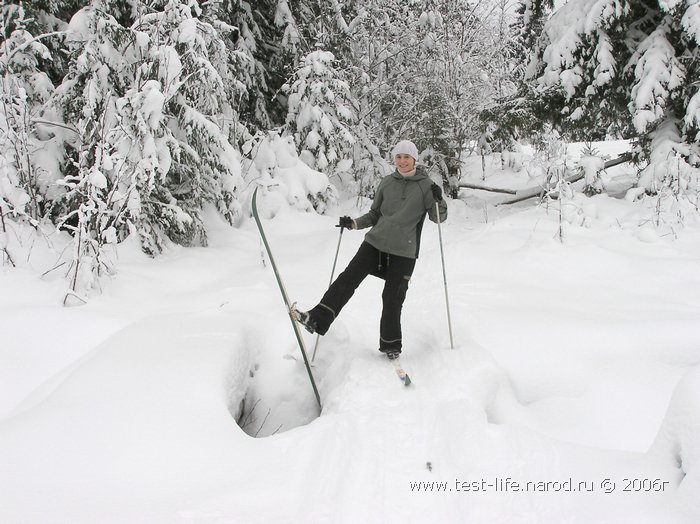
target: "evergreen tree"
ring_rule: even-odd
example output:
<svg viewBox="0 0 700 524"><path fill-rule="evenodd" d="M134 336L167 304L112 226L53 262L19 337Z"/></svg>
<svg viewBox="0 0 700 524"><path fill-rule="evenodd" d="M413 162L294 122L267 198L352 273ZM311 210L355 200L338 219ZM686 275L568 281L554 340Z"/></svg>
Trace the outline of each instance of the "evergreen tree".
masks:
<svg viewBox="0 0 700 524"><path fill-rule="evenodd" d="M520 0L517 5L516 10L517 17L513 25L517 45L516 49L519 51L521 59L526 59L529 51L535 48L543 29L545 23L554 7L554 0Z"/></svg>
<svg viewBox="0 0 700 524"><path fill-rule="evenodd" d="M333 73L340 81L334 89L340 89L336 97L343 100L342 105L335 109L339 121L350 134L352 141L343 145L341 153L343 159L332 167L330 174L338 175L340 181L354 192L363 195L372 195L378 179L385 173L384 162L378 149L371 128L372 122L360 108L362 93L366 86L368 78L358 60L364 52L355 32L362 25L358 23L364 16L364 7L354 2L322 1L308 0L294 3L291 7L285 0L278 2L276 21L279 26L286 28L281 47L295 66L294 70L282 93L288 94L292 84L298 80L305 63L314 57L319 58L314 53L321 49L333 49ZM299 110L291 106L297 101L290 95L287 100L289 132L297 132L294 113ZM318 159L310 160L308 149L302 156L311 165L318 165ZM302 49L313 49L304 54Z"/></svg>
<svg viewBox="0 0 700 524"><path fill-rule="evenodd" d="M561 126L576 129L592 138L610 135L638 135L647 159L652 160L640 183L650 191L655 191L670 162L683 162L689 167L700 164L700 150L697 133L700 107L697 80L700 76L700 23L697 13L697 3L693 1L653 2L641 0L626 2L607 0L592 4L584 0L573 0L559 9L546 24L534 58L529 68L529 79L536 84L537 94L544 104L564 109L555 121Z"/></svg>
<svg viewBox="0 0 700 524"><path fill-rule="evenodd" d="M310 53L304 58L291 83L286 88L289 99L289 108L287 118L289 130L300 150L300 157L308 166L330 175L341 177L352 165L352 149L356 139L350 130L355 119L349 85L341 76L334 64L335 57L332 53L318 49Z"/></svg>
<svg viewBox="0 0 700 524"><path fill-rule="evenodd" d="M510 21L508 33L514 36L508 41L504 50L505 72L504 76L512 81L510 92L499 90L489 104L480 112L481 130L481 141L489 150L499 152L512 150L517 147L517 141L521 139L531 139L544 132L547 122L553 120L557 115L546 116L555 109L539 102L532 86L524 81L526 65L539 39L546 21L550 15L553 8L553 0L522 0L517 3L515 20Z"/></svg>
<svg viewBox="0 0 700 524"><path fill-rule="evenodd" d="M3 5L0 15L4 37L0 47L0 212L4 216L11 213L14 217L25 217L35 221L43 215L44 197L47 182L46 173L38 163L35 154L40 147L35 132L35 121L39 115L42 107L53 91L53 87L47 75L39 69L40 60L49 58L49 49L29 31L30 26L35 25L22 4Z"/></svg>
<svg viewBox="0 0 700 524"><path fill-rule="evenodd" d="M266 130L283 125L286 113L286 104L279 91L291 74L299 58L297 46L300 38L296 21L286 0L257 0L253 2L242 0L219 0L219 18L237 29L235 41L228 41L228 56L240 87L236 101L236 109L249 131L253 133ZM236 137L239 144L249 139L250 135Z"/></svg>
<svg viewBox="0 0 700 524"><path fill-rule="evenodd" d="M62 226L74 234L76 241L72 287L75 292L88 291L101 271L111 269L103 248L133 232L138 234L145 252L155 254L162 250L166 238L184 245L207 244L201 212L206 202L214 203L222 215L232 222L238 214L236 193L240 180L238 153L230 143L226 123L233 113L226 84L234 78L225 60L225 44L217 30L199 18L203 14L195 1L167 0L159 12L144 4L134 4L132 25L127 28L108 13L112 8L108 1L99 2L78 12L71 21L71 36L68 43L72 52L70 71L52 98L53 110L78 133L64 141L69 161L62 184L68 189L56 211Z"/></svg>
<svg viewBox="0 0 700 524"><path fill-rule="evenodd" d="M400 3L371 1L361 3L345 2L332 2L321 12L325 17L322 39L332 45L341 70L349 85L356 116L351 128L355 141L352 151L354 191L359 195L371 197L378 182L390 168L384 156L391 147L396 135L393 131L396 114L390 109L398 100L397 92L403 90L403 86L392 85L394 79L401 76L400 67L393 60L398 50L403 49L407 39L396 28L390 18L390 13L397 13L396 9L405 9Z"/></svg>

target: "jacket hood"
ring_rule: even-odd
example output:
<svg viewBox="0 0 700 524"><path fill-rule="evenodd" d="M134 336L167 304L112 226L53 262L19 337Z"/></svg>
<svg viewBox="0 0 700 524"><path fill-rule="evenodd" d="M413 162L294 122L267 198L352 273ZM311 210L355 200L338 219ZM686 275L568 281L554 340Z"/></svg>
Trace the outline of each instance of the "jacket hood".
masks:
<svg viewBox="0 0 700 524"><path fill-rule="evenodd" d="M392 176L398 179L413 180L417 181L422 180L428 178L428 169L421 165L416 165L416 172L413 176L409 177L405 177L397 170L399 169L394 169Z"/></svg>

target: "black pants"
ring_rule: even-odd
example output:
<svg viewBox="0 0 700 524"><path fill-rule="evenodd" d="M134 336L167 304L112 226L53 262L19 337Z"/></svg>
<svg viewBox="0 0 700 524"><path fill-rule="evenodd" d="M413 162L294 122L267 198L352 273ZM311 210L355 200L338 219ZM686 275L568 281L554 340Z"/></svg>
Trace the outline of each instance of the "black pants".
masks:
<svg viewBox="0 0 700 524"><path fill-rule="evenodd" d="M331 285L319 303L309 313L316 323L318 333L323 335L362 282L369 274L386 280L382 296L383 306L380 324L380 351L401 351L402 344L401 321L401 312L411 276L417 259L385 254L366 242L363 242L355 255L346 268Z"/></svg>

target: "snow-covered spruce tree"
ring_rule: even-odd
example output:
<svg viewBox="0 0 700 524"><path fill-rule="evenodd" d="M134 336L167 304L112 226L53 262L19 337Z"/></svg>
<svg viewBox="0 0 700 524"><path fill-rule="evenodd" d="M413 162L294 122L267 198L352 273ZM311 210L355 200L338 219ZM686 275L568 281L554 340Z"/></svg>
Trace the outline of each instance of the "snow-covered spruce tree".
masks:
<svg viewBox="0 0 700 524"><path fill-rule="evenodd" d="M217 21L211 23L216 27L223 23L236 27L236 38L227 39L227 58L239 84L234 107L250 132L264 131L284 124L286 109L284 98L279 96L279 90L287 80L298 61L298 49L299 37L296 21L286 0L257 0L253 2L242 0L215 0L206 4L208 11L217 11ZM241 129L242 133L238 133L234 138L240 146L252 137Z"/></svg>
<svg viewBox="0 0 700 524"><path fill-rule="evenodd" d="M254 82L251 77L250 58L242 45L241 32L238 25L232 22L231 6L231 0L211 0L202 4L202 10L201 21L212 26L220 38L225 48L223 52L212 54L211 59L212 65L221 76L227 96L221 101L222 107L222 113L218 117L217 122L225 133L229 136L229 140L232 144L239 145L250 138L250 132L247 126L242 123L242 113L245 109L244 101L251 91Z"/></svg>
<svg viewBox="0 0 700 524"><path fill-rule="evenodd" d="M232 80L232 73L218 57L227 51L219 33L210 25L194 17L200 13L195 0L183 1L170 0L160 17L144 17L144 28L150 29L151 41L157 44L154 61L148 66L148 75L160 82L165 99L164 111L168 128L179 146L179 154L174 158L168 174L169 192L196 223L201 224L200 211L204 202L214 202L219 212L232 223L240 210L236 198L237 187L240 183L240 169L239 154L229 142L223 117L231 114L229 94L224 83ZM197 226L200 236L205 232ZM201 239L204 244L207 239L202 235Z"/></svg>
<svg viewBox="0 0 700 524"><path fill-rule="evenodd" d="M0 22L5 36L0 44L0 213L2 217L1 230L4 235L7 231L7 220L28 220L36 225L44 213L47 178L41 164L37 162L37 151L41 148L35 130L35 119L39 116L42 106L50 96L53 87L47 75L38 69L38 63L41 58L47 59L49 52L42 42L28 31L29 21L22 4L7 4L0 11ZM3 249L10 258L7 236L3 242Z"/></svg>
<svg viewBox="0 0 700 524"><path fill-rule="evenodd" d="M250 125L251 129L265 129L273 126L269 113L269 104L272 98L266 79L267 73L262 50L270 36L269 12L267 16L260 16L273 8L268 1L262 1L254 8L250 2L238 0L227 0L222 3L221 16L230 24L238 28L239 34L234 46L229 46L230 59L239 79L245 88L237 99L237 105L244 118Z"/></svg>
<svg viewBox="0 0 700 524"><path fill-rule="evenodd" d="M386 174L387 166L376 144L382 137L374 132L379 128L373 121L371 102L366 96L372 92L371 77L367 70L371 67L367 59L369 45L376 34L369 29L365 22L370 16L368 12L382 13L380 2L358 3L333 0L325 2L307 1L294 3L294 12L285 16L287 20L299 20L300 24L294 24L291 34L297 39L298 45L307 46L314 41L316 49L332 49L334 58L333 68L342 74L342 80L347 83L347 98L351 103L353 116L345 123L355 142L346 144L345 154L352 166L342 177L341 183L357 196L372 196L379 179Z"/></svg>
<svg viewBox="0 0 700 524"><path fill-rule="evenodd" d="M648 165L642 173L639 185L651 193L668 184L666 175L671 164L682 164L681 171L689 178L700 163L699 127L700 115L700 14L696 0L676 0L655 2L604 0L572 0L559 9L546 24L534 58L528 68L528 79L535 83L538 95L545 104L561 110L557 122L562 126L578 127L593 137L593 133L630 136L632 131L638 136Z"/></svg>
<svg viewBox="0 0 700 524"><path fill-rule="evenodd" d="M43 44L48 50L47 54L42 53L36 56L38 69L47 75L56 86L64 76L67 66L65 54L61 51L66 22L77 10L88 4L89 0L10 0L2 3L2 9L4 13L15 13L8 18L5 14L6 21L10 21L21 6L24 16L23 27ZM14 24L4 25L4 38L9 37L10 32L15 29Z"/></svg>
<svg viewBox="0 0 700 524"><path fill-rule="evenodd" d="M481 127L483 139L493 151L500 152L512 151L518 147L518 141L524 138L534 137L544 131L544 126L547 121L546 113L549 109L543 104L538 104L534 91L530 85L524 82L525 69L529 56L540 37L545 22L549 16L553 7L553 0L521 0L517 3L515 20L510 22L509 33L513 35L504 50L507 73L514 87L512 92L499 92L490 105L480 112Z"/></svg>
<svg viewBox="0 0 700 524"><path fill-rule="evenodd" d="M225 53L225 47L216 29L195 17L201 13L195 1L168 0L158 12L142 4L135 5L133 27L125 27L107 13L108 1L80 10L71 20L69 44L74 53L69 74L52 99L56 112L79 132L66 145L71 160L63 182L68 191L62 203L60 224L75 235L76 249L72 271L72 290L77 293L88 291L101 271L109 268L105 247L133 232L138 234L144 251L152 255L161 251L166 238L184 245L207 244L201 211L206 202L213 202L221 214L232 222L237 215L236 188L240 181L240 166L237 152L230 144L223 123L231 113L223 78L227 73L214 66L225 67L220 60L212 59Z"/></svg>
<svg viewBox="0 0 700 524"><path fill-rule="evenodd" d="M546 21L554 8L554 0L519 0L515 10L517 15L515 20L512 25L515 35L515 49L523 61L526 61L528 52L534 48L539 39Z"/></svg>
<svg viewBox="0 0 700 524"><path fill-rule="evenodd" d="M308 54L303 60L290 83L285 86L285 90L288 94L288 109L287 122L290 134L292 134L300 151L300 157L309 167L340 178L352 167L353 144L357 141L351 130L355 117L352 95L348 84L334 64L335 58L331 52L318 49Z"/></svg>

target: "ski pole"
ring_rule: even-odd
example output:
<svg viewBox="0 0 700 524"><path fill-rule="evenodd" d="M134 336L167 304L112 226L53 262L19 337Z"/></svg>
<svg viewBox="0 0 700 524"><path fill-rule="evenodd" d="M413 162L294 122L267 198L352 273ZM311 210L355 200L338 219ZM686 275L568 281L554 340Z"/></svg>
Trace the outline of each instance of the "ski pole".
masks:
<svg viewBox="0 0 700 524"><path fill-rule="evenodd" d="M449 333L451 349L454 349L451 319L450 312L448 290L445 265L445 260L443 248L443 243L441 231L441 223L439 205L438 201L435 202L438 222L437 220L439 237L440 251L441 255L443 279L444 285L447 316Z"/></svg>
<svg viewBox="0 0 700 524"><path fill-rule="evenodd" d="M345 227L340 227L340 233L333 264L330 278L329 283L329 288L331 284L332 284L336 267L342 236ZM318 348L320 338L320 334L317 334L313 352L312 357L312 363L314 362L316 353Z"/></svg>

